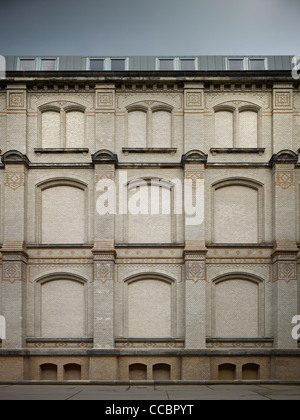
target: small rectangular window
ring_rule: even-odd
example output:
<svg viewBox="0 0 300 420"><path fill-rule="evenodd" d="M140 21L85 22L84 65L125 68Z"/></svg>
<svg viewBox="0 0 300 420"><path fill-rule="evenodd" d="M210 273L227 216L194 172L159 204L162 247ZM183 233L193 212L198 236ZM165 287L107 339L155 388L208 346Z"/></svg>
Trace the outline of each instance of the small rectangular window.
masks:
<svg viewBox="0 0 300 420"><path fill-rule="evenodd" d="M228 69L231 70L236 71L240 70L244 70L244 60L242 59L229 59L228 62Z"/></svg>
<svg viewBox="0 0 300 420"><path fill-rule="evenodd" d="M116 71L121 71L125 70L125 59L111 59L111 70Z"/></svg>
<svg viewBox="0 0 300 420"><path fill-rule="evenodd" d="M195 70L195 60L193 59L180 59L180 69L183 70Z"/></svg>
<svg viewBox="0 0 300 420"><path fill-rule="evenodd" d="M169 70L173 70L174 68L174 60L172 59L160 59L159 62L159 70L164 70L162 71Z"/></svg>
<svg viewBox="0 0 300 420"><path fill-rule="evenodd" d="M56 70L56 59L42 59L41 62L41 70L44 71L52 71Z"/></svg>
<svg viewBox="0 0 300 420"><path fill-rule="evenodd" d="M104 69L104 59L90 59L90 70L95 71L103 71Z"/></svg>
<svg viewBox="0 0 300 420"><path fill-rule="evenodd" d="M20 59L20 70L27 71L35 70L35 59Z"/></svg>
<svg viewBox="0 0 300 420"><path fill-rule="evenodd" d="M265 70L265 63L264 59L250 59L250 70Z"/></svg>

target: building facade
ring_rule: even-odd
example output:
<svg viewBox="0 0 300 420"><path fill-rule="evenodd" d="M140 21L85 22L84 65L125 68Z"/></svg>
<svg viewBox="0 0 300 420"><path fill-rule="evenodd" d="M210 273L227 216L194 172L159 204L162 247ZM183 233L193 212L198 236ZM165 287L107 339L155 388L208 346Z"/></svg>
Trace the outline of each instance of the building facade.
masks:
<svg viewBox="0 0 300 420"><path fill-rule="evenodd" d="M300 356L295 317L299 314L300 272L300 163L298 159L300 144L300 82L292 77L292 57L196 57L6 57L6 77L0 80L0 145L1 151L0 228L1 256L0 311L2 323L0 346L0 380L210 380L227 379L300 380Z"/></svg>

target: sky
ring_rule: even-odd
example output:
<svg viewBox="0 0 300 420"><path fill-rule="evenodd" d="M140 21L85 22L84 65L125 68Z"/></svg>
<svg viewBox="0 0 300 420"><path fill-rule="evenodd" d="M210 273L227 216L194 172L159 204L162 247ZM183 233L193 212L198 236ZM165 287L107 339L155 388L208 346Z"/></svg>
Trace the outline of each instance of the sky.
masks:
<svg viewBox="0 0 300 420"><path fill-rule="evenodd" d="M300 0L50 0L0 0L0 55L66 55L103 56L153 55L300 55L299 21L300 17Z"/></svg>

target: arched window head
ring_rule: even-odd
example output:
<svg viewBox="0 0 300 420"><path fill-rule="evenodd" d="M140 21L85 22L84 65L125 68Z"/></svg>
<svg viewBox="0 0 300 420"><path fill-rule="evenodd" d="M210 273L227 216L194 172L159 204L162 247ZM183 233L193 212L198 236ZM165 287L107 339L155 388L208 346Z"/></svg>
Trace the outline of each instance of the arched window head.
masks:
<svg viewBox="0 0 300 420"><path fill-rule="evenodd" d="M261 109L258 105L240 101L236 101L216 105L214 108L214 128L215 146L216 148L227 149L237 148L244 149L253 149L261 147Z"/></svg>
<svg viewBox="0 0 300 420"><path fill-rule="evenodd" d="M60 102L55 102L39 106L40 118L39 128L40 132L39 146L46 149L77 148L82 148L85 144L85 107L79 104L72 103L68 102L67 105L61 106L64 104Z"/></svg>
<svg viewBox="0 0 300 420"><path fill-rule="evenodd" d="M127 116L127 146L130 148L134 148L138 149L143 148L170 148L172 144L173 130L172 115L173 107L169 104L151 101L143 101L126 106Z"/></svg>

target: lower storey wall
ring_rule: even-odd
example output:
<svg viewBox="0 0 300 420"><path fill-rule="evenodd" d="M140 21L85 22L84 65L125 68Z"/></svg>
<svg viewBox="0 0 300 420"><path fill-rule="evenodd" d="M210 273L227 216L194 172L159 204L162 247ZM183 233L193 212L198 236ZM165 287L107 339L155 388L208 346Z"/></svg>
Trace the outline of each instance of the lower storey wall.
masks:
<svg viewBox="0 0 300 420"><path fill-rule="evenodd" d="M113 381L119 380L123 381L134 380L163 381L170 380L174 381L181 380L263 380L282 380L287 381L300 380L300 355L231 355L171 355L167 356L149 355L85 355L71 356L61 355L34 355L30 356L0 355L0 381L45 380L55 380L59 381L70 380Z"/></svg>

